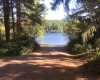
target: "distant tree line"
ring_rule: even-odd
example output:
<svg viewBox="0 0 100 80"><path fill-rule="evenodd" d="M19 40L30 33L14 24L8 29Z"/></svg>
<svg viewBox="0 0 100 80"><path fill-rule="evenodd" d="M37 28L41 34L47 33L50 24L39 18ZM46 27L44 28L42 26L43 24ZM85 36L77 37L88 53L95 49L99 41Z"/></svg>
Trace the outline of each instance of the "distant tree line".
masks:
<svg viewBox="0 0 100 80"><path fill-rule="evenodd" d="M63 32L63 30L66 24L66 21L60 20L47 20L45 24L45 32L48 33L54 33Z"/></svg>

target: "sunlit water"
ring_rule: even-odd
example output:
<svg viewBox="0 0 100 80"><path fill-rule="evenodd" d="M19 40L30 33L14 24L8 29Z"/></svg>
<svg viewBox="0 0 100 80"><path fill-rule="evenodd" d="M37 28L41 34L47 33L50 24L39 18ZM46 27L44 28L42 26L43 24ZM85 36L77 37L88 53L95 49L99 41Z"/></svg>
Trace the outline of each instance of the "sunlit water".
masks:
<svg viewBox="0 0 100 80"><path fill-rule="evenodd" d="M68 38L62 33L46 33L45 35L44 33L44 38L39 38L38 36L37 41L39 44L46 44L50 46L62 46L68 43Z"/></svg>

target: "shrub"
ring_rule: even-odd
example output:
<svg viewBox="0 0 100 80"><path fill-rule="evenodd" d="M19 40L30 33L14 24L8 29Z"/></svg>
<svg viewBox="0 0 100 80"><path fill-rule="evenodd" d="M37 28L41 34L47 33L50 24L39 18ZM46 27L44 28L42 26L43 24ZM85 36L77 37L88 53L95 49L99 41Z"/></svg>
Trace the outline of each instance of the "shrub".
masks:
<svg viewBox="0 0 100 80"><path fill-rule="evenodd" d="M74 47L73 45L72 51L76 53L80 53L83 52L84 48L84 46L81 46L83 45L76 43L78 44L74 44Z"/></svg>
<svg viewBox="0 0 100 80"><path fill-rule="evenodd" d="M99 52L95 53L95 54L92 58L92 60L100 59L100 52Z"/></svg>
<svg viewBox="0 0 100 80"><path fill-rule="evenodd" d="M83 43L82 43L77 39L73 39L75 40L71 40L67 45L67 48L69 52L74 53L80 53L85 52L89 52L93 51L91 44Z"/></svg>
<svg viewBox="0 0 100 80"><path fill-rule="evenodd" d="M100 52L100 38L97 38L95 41L94 46L94 50L96 53Z"/></svg>
<svg viewBox="0 0 100 80"><path fill-rule="evenodd" d="M74 40L70 40L67 45L67 48L69 52L73 52L74 43L75 44L79 43L79 40L77 39L72 39Z"/></svg>
<svg viewBox="0 0 100 80"><path fill-rule="evenodd" d="M36 40L33 40L33 38L28 36L24 36L20 39L22 40L13 41L5 42L0 43L3 45L0 45L0 53L1 51L0 56L14 56L23 54L34 51L38 50L40 47L38 43L37 44Z"/></svg>

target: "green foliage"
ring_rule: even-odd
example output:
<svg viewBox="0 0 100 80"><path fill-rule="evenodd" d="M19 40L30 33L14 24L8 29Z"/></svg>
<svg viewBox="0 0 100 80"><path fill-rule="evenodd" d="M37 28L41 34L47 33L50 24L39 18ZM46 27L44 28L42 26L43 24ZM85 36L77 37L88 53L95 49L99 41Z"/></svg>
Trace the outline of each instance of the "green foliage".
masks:
<svg viewBox="0 0 100 80"><path fill-rule="evenodd" d="M0 21L0 56L12 56L24 54L29 52L38 50L40 47L38 43L36 42L35 38L38 36L42 36L44 32L44 26L45 18L44 20L45 11L44 13L45 8L44 4L41 4L39 0L1 0L0 3L1 3L0 6L1 6L0 10L1 12L0 15L1 16ZM12 10L16 8L16 11ZM5 13L3 14L1 14L1 13ZM16 15L16 17L13 16Z"/></svg>
<svg viewBox="0 0 100 80"><path fill-rule="evenodd" d="M72 21L68 21L65 28L64 29L64 33L68 35L69 39L75 39L80 37L81 35L82 28L81 30L82 24L81 23ZM80 40L81 40L81 39L80 38Z"/></svg>
<svg viewBox="0 0 100 80"><path fill-rule="evenodd" d="M3 23L0 22L0 39L3 39L5 34L5 29Z"/></svg>
<svg viewBox="0 0 100 80"><path fill-rule="evenodd" d="M94 46L95 50L96 53L100 52L100 38L96 38L98 39L95 39L95 42L93 46Z"/></svg>
<svg viewBox="0 0 100 80"><path fill-rule="evenodd" d="M84 50L84 46L80 44L74 44L73 49L72 48L73 52L78 53L82 53Z"/></svg>
<svg viewBox="0 0 100 80"><path fill-rule="evenodd" d="M95 41L94 46L93 44L94 50L95 55L92 57L93 60L98 59L100 59L100 38L97 38Z"/></svg>
<svg viewBox="0 0 100 80"><path fill-rule="evenodd" d="M23 34L29 33L31 35L39 36L43 35L44 31L44 26L43 26L45 19L44 20L45 11L44 13L45 7L45 5L40 3L40 1L38 0L23 0L25 1L21 0L2 0L0 1L1 5L0 3L1 8L0 9L1 12L0 15L1 16L0 21L0 26L1 26L5 26L3 28L5 29L3 30L2 31L2 27L0 27L0 40L1 38L4 39L4 38L8 41L12 39L16 40L23 36ZM16 8L16 11L12 10L15 8ZM5 13L3 14L1 14L1 13ZM13 16L16 15L16 17ZM22 4L24 5L21 5Z"/></svg>
<svg viewBox="0 0 100 80"><path fill-rule="evenodd" d="M44 4L40 4L39 1L39 0L34 1L32 0L30 1L26 0L28 1L24 2L25 10L25 14L23 20L22 18L22 23L23 33L25 33L31 36L32 35L35 37L39 36L43 36L44 32L44 26L45 18L44 20L45 11L44 13L45 8Z"/></svg>
<svg viewBox="0 0 100 80"><path fill-rule="evenodd" d="M69 35L70 42L68 43L68 47L69 51L75 52L78 53L86 51L87 52L93 52L93 48L94 50L99 49L100 51L99 46L99 42L98 41L100 40L95 40L95 41L93 39L92 37L93 37L95 33L94 34L95 28L91 23L91 27L89 23L89 25L84 25L84 22L74 21L73 20L71 21L67 24L67 27L64 32L67 33L68 37ZM98 37L93 38L96 39ZM94 44L93 41L96 42Z"/></svg>
<svg viewBox="0 0 100 80"><path fill-rule="evenodd" d="M72 41L71 39L67 45L67 48L69 52L74 53L80 53L85 52L89 52L93 51L91 44L83 43L82 43L80 39L73 39Z"/></svg>
<svg viewBox="0 0 100 80"><path fill-rule="evenodd" d="M74 50L72 51L78 53L87 52L91 52L92 50L92 46L89 44L80 44L76 43L78 44L74 44L74 46L72 50Z"/></svg>
<svg viewBox="0 0 100 80"><path fill-rule="evenodd" d="M32 37L24 35L21 39L20 41L16 41L4 42L0 43L1 47L0 45L0 53L1 51L0 56L12 56L21 55L34 51L38 50L40 47L39 45Z"/></svg>
<svg viewBox="0 0 100 80"><path fill-rule="evenodd" d="M84 32L82 34L83 42L89 41L87 40L91 38L95 35L94 34L95 30L96 32L96 27L94 25L90 24L91 25L88 25Z"/></svg>
<svg viewBox="0 0 100 80"><path fill-rule="evenodd" d="M88 62L81 66L85 69L86 69L86 73L88 70L88 73L90 73L95 76L95 75L100 74L100 57L95 59L94 59Z"/></svg>
<svg viewBox="0 0 100 80"><path fill-rule="evenodd" d="M64 30L64 26L65 28L66 21L60 20L47 20L45 24L45 32L47 33L54 32L52 33L63 32Z"/></svg>
<svg viewBox="0 0 100 80"><path fill-rule="evenodd" d="M96 52L96 53L92 58L92 60L100 59L100 51Z"/></svg>
<svg viewBox="0 0 100 80"><path fill-rule="evenodd" d="M77 4L76 7L77 5L77 7L71 10L70 10L72 14L68 17L70 23L66 27L64 32L68 34L70 40L71 40L68 44L67 46L69 51L74 53L80 52L78 53L86 51L91 52L91 54L94 54L93 59L89 62L85 64L86 69L90 71L90 73L99 73L100 75L100 0L76 0ZM69 8L68 4L70 0L65 0L67 1L61 0L55 0L52 5L52 9L55 10L61 2L67 7L67 9Z"/></svg>

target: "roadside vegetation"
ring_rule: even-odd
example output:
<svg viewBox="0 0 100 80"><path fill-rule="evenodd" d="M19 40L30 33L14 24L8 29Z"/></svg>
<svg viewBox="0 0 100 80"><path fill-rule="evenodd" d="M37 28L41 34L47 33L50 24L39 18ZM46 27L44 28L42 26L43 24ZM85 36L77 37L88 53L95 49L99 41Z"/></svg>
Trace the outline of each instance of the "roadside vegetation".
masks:
<svg viewBox="0 0 100 80"><path fill-rule="evenodd" d="M65 46L67 46L67 50L71 53L73 53L75 55L83 53L87 53L87 54L86 58L87 57L89 58L86 64L82 65L86 67L86 71L90 70L93 73L99 73L100 75L100 1L98 0L76 0L76 5L72 8L69 7L70 1L73 1L71 0L55 0L52 4L52 10L56 10L58 6L62 3L66 12L70 14L69 15L66 19L67 23L65 28L64 29L64 33L66 33L68 35L69 39L69 41L67 45Z"/></svg>
<svg viewBox="0 0 100 80"><path fill-rule="evenodd" d="M0 7L1 5L0 10L0 57L9 56L13 56L20 55L31 52L38 50L40 47L38 43L36 41L36 37L38 36L42 36L44 32L44 25L43 25L45 21L44 18L45 8L44 4L40 4L38 0L0 0ZM2 14L3 13L5 14Z"/></svg>
<svg viewBox="0 0 100 80"><path fill-rule="evenodd" d="M69 41L67 45L66 45L68 52L69 52L75 55L83 53L86 53L87 54L86 59L88 60L85 64L80 67L85 68L86 71L90 71L87 73L91 73L93 75L100 74L100 28L96 28L96 26L92 25L94 23L89 23L91 24L87 23L88 24L90 25L86 25L85 26L84 21L80 22L70 21L68 25L67 26L67 30L66 28L65 33L67 33L69 37L70 40Z"/></svg>
<svg viewBox="0 0 100 80"><path fill-rule="evenodd" d="M66 44L67 49L69 52L75 54L73 55L84 53L88 54L87 56L89 61L82 66L83 68L85 65L85 68L88 72L88 70L91 72L100 74L100 1L98 0L76 0L76 8L74 8L70 10L69 7L69 2L72 0L54 0L54 2L52 4L52 10L55 10L59 4L60 5L62 2L64 5L65 10L68 14L71 10L72 11L67 18L63 21L52 21L48 20L46 24L46 22L44 18L45 16L45 8L44 4L40 4L39 1L40 0L0 0L0 43L0 57L5 56L12 56L19 55L34 51L38 50L40 47L38 43L36 41L36 37L38 36L42 36L46 31L47 33L54 32L61 32L65 33L69 37L69 41L67 45Z"/></svg>
<svg viewBox="0 0 100 80"><path fill-rule="evenodd" d="M83 65L85 66L87 71L89 70L93 73L99 73L100 75L100 1L96 0L97 1L80 0L79 2L78 0L76 4L78 7L76 9L72 9L74 10L73 14L69 15L68 20L68 24L66 24L66 29L64 29L64 32L68 35L70 40L69 41L67 45L67 48L69 52L75 54L80 53L78 54L83 53L87 53L87 54L86 58L87 57L89 61L85 64ZM81 5L79 6L77 5Z"/></svg>

